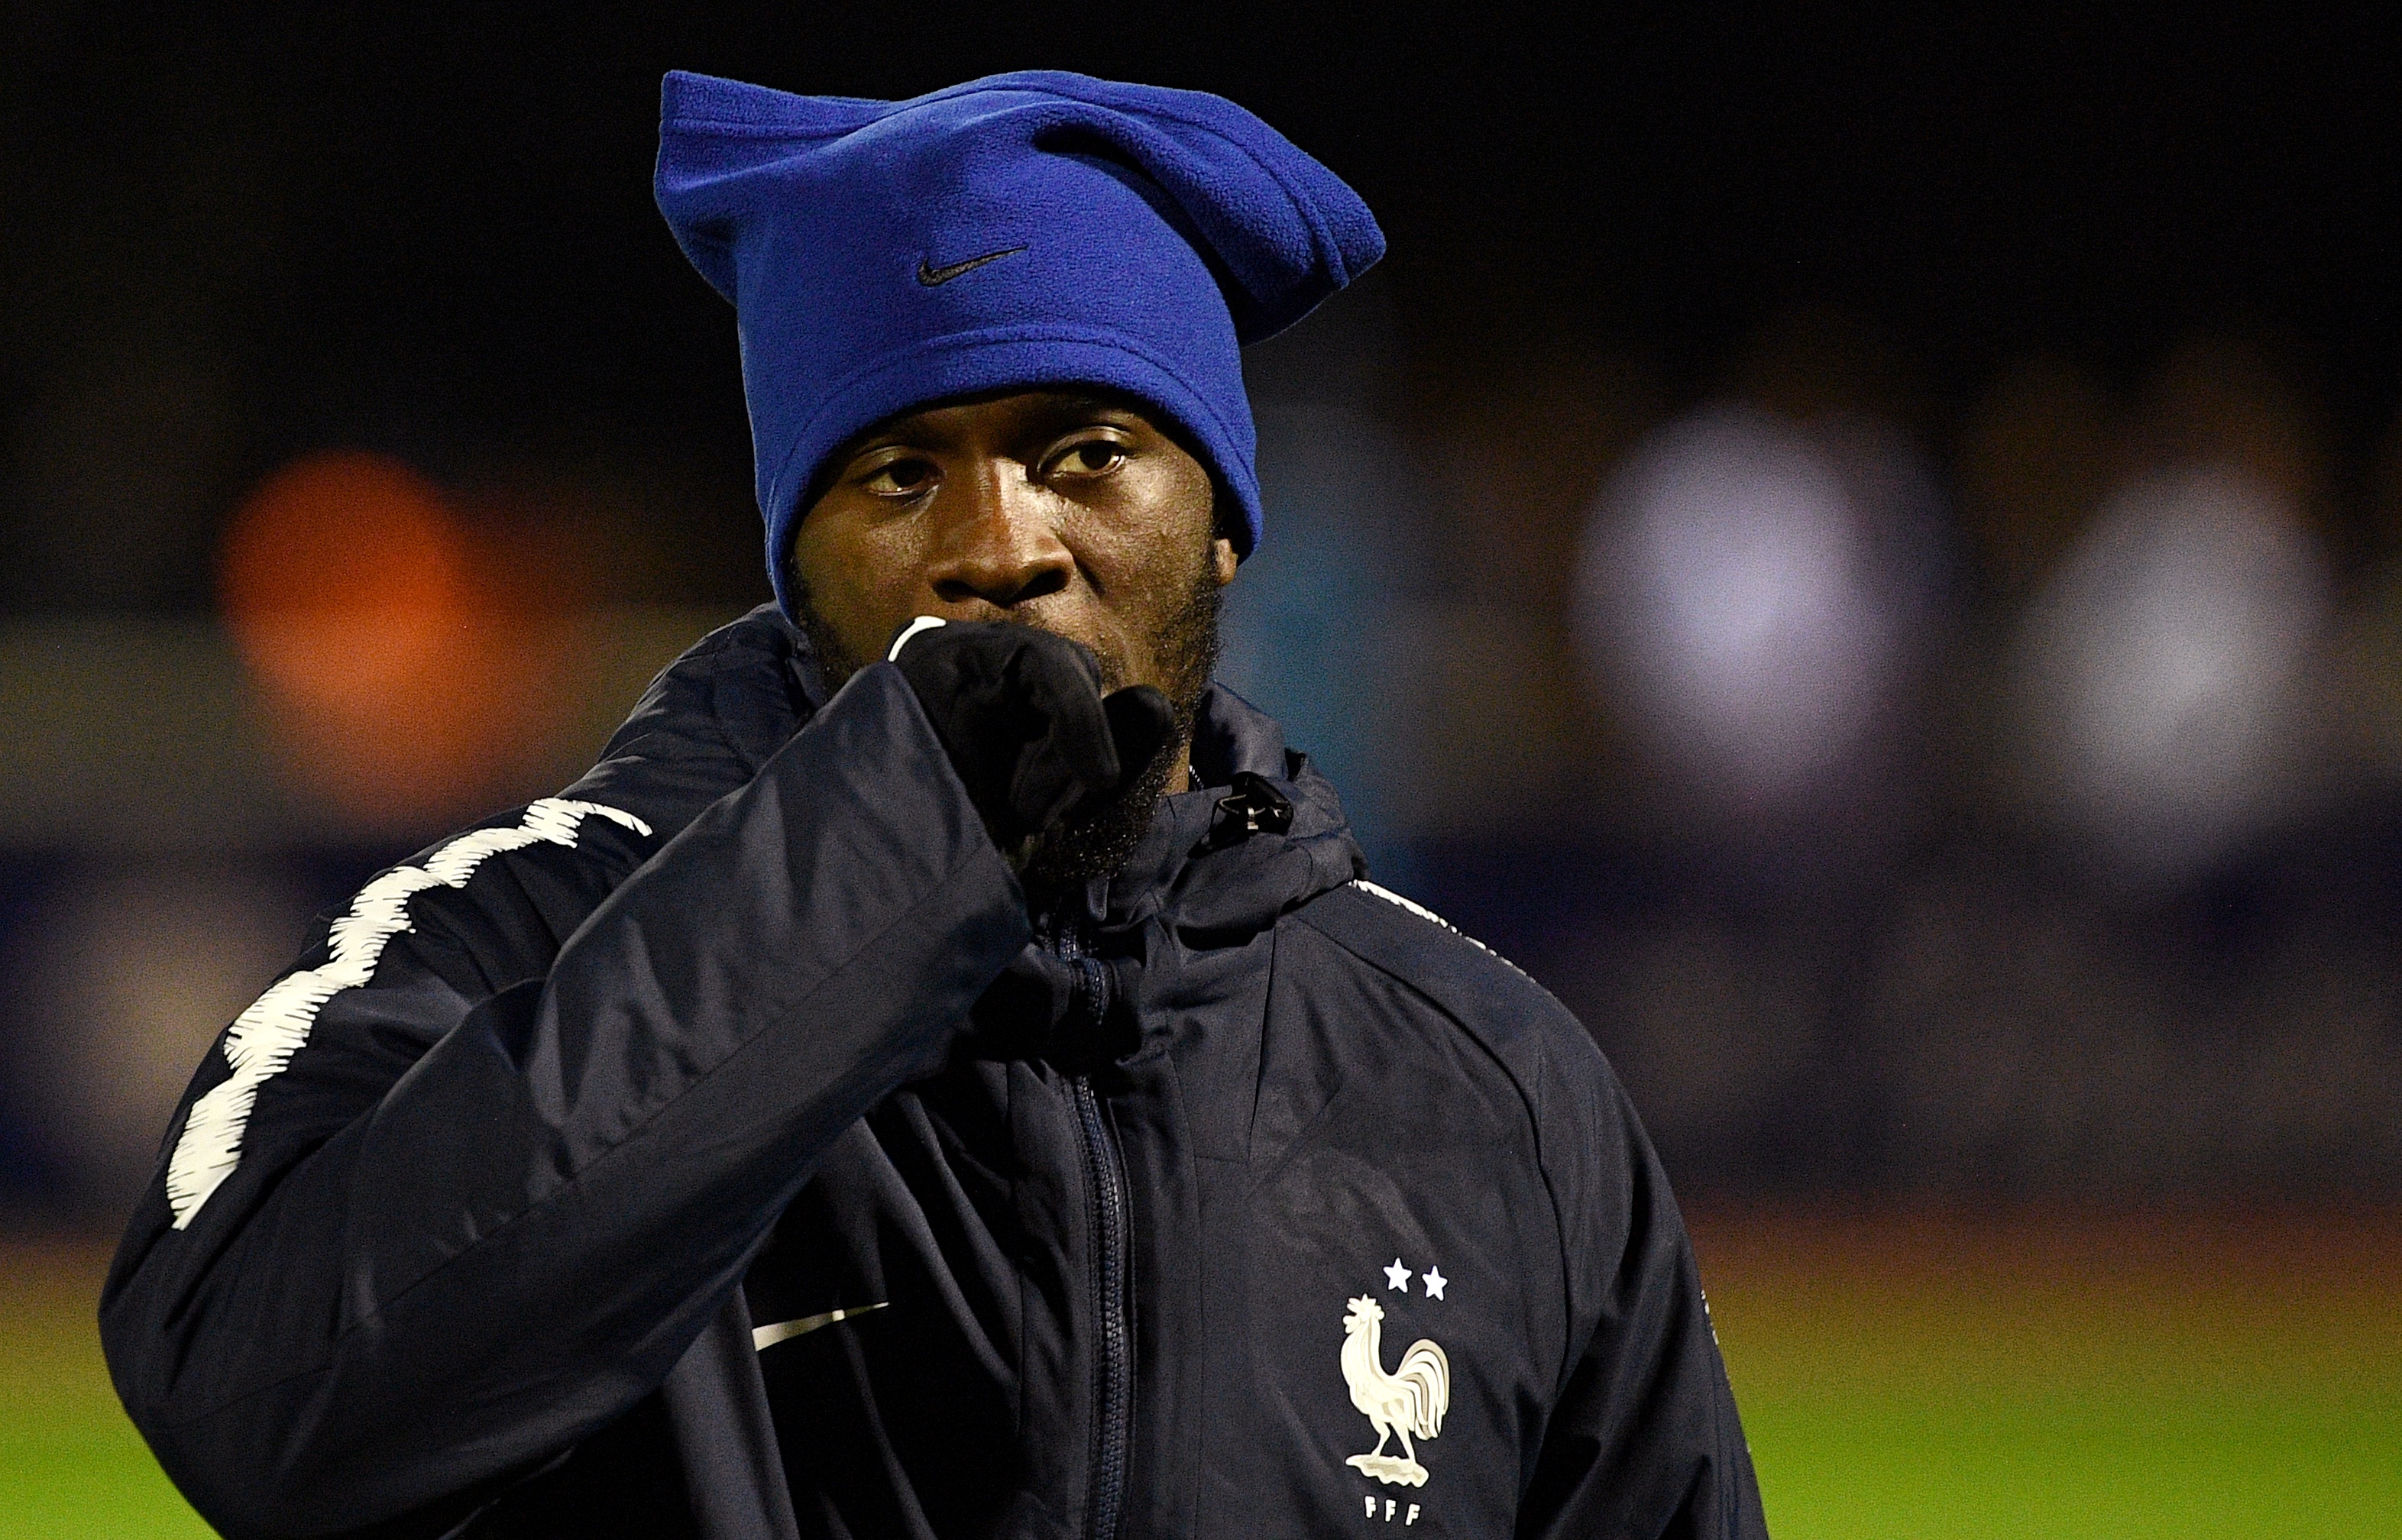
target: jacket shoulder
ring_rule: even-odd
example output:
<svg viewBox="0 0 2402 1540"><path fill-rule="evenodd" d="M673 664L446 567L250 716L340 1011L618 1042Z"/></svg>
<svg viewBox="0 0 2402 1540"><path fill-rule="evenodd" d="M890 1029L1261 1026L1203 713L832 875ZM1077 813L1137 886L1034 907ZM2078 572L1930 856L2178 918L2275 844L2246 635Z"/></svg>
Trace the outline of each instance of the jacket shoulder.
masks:
<svg viewBox="0 0 2402 1540"><path fill-rule="evenodd" d="M1433 911L1365 879L1356 879L1323 894L1296 914L1296 919L1366 963L1398 979L1422 995L1511 1070L1538 1103L1565 1078L1594 1093L1615 1079L1583 1024L1543 986L1501 955L1461 931Z"/></svg>
<svg viewBox="0 0 2402 1540"><path fill-rule="evenodd" d="M467 1000L545 970L568 935L629 874L712 801L745 783L805 718L805 672L795 663L806 644L770 605L708 633L656 677L591 770L564 791L459 831L373 878L343 911L322 917L301 961L301 980L347 957L351 970L396 980L412 968L435 973ZM386 959L401 967L378 971Z"/></svg>
<svg viewBox="0 0 2402 1540"><path fill-rule="evenodd" d="M1651 1160L1640 1124L1622 1085L1585 1026L1544 987L1511 962L1424 906L1360 878L1324 894L1296 913L1295 919L1361 962L1401 982L1480 1046L1512 1081L1532 1121L1539 1161L1551 1185L1564 1249L1589 1265L1608 1256L1629 1219L1633 1176Z"/></svg>
<svg viewBox="0 0 2402 1540"><path fill-rule="evenodd" d="M562 791L459 832L376 877L353 899L349 912L329 921L316 945L329 956L339 939L380 938L368 956L407 958L444 975L471 997L545 970L567 937L613 889L711 802L744 784L804 719L798 636L772 607L764 607L704 636L654 680L592 769Z"/></svg>
<svg viewBox="0 0 2402 1540"><path fill-rule="evenodd" d="M713 801L748 781L821 703L821 690L801 633L770 603L707 634L656 676L605 747L593 767L563 795L587 797L637 812L670 835Z"/></svg>

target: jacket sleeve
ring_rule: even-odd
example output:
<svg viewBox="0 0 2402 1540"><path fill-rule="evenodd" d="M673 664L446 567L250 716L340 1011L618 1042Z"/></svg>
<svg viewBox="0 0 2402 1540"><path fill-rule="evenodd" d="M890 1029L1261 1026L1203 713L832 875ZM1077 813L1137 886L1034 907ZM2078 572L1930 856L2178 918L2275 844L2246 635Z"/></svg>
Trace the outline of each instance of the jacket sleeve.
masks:
<svg viewBox="0 0 2402 1540"><path fill-rule="evenodd" d="M1521 1509L1519 1534L1550 1540L1765 1540L1766 1529L1757 1480L1684 1226L1663 1172L1622 1087L1595 1052L1589 1073L1550 1075L1550 1134L1569 1147L1556 1189L1573 1210L1563 1215L1569 1262L1572 1341L1580 1342L1549 1420Z"/></svg>
<svg viewBox="0 0 2402 1540"><path fill-rule="evenodd" d="M661 845L638 816L600 803L553 798L380 876L221 1041L197 1077L104 1289L102 1333L120 1396L171 1476L205 1518L231 1536L439 1533L494 1490L557 1455L655 1389L716 1307L830 1142L893 1087L936 1062L976 996L1028 940L1023 899L896 669L867 668L752 777Z"/></svg>

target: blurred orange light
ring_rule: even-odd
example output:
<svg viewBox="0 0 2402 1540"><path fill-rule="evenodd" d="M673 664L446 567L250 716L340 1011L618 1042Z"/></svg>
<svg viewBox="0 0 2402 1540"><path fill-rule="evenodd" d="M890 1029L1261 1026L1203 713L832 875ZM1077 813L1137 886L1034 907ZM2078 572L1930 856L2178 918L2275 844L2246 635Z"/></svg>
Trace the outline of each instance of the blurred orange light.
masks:
<svg viewBox="0 0 2402 1540"><path fill-rule="evenodd" d="M365 453L329 453L298 461L269 476L244 504L228 532L224 551L222 593L227 618L251 667L278 693L330 708L419 680L438 658L447 630L456 629L467 606L466 558L460 531L438 489L399 462Z"/></svg>
<svg viewBox="0 0 2402 1540"><path fill-rule="evenodd" d="M561 608L574 595L544 595L502 543L478 534L443 490L397 460L340 450L306 456L269 475L237 511L221 551L220 595L225 622L245 663L264 688L299 778L358 824L404 827L462 812L507 793L506 778L549 715L545 699L566 639Z"/></svg>

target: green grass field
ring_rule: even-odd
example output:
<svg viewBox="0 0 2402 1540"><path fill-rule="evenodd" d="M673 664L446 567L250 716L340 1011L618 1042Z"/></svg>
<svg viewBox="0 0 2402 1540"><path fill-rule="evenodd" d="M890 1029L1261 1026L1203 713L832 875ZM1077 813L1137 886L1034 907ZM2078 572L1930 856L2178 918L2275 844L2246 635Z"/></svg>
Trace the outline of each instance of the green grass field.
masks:
<svg viewBox="0 0 2402 1540"><path fill-rule="evenodd" d="M2048 1213L1974 1221L1955 1216L1805 1216L1713 1213L1695 1221L1696 1243L1760 1477L1771 1530L1783 1540L1919 1536L2402 1536L2402 1231L2392 1215L2254 1217Z"/></svg>
<svg viewBox="0 0 2402 1540"><path fill-rule="evenodd" d="M1693 1223L1705 1276L1778 1540L1862 1540L1871 1536L2402 1536L2402 1216L2249 1217L2046 1213L1981 1219L1939 1215L1811 1215L1783 1211L1705 1213ZM0 1535L120 1540L208 1533L168 1485L113 1401L90 1318L104 1254L92 1246L0 1247Z"/></svg>
<svg viewBox="0 0 2402 1540"><path fill-rule="evenodd" d="M108 1253L101 1245L0 1245L0 1535L77 1540L138 1540L151 1536L206 1536L212 1533L182 1500L159 1468L117 1402L101 1355L93 1314Z"/></svg>

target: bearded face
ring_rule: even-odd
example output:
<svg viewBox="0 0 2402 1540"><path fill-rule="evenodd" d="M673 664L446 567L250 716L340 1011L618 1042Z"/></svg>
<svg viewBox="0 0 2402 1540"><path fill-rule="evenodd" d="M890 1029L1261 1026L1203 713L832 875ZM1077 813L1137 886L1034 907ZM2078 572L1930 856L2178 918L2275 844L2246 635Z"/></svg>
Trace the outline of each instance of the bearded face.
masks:
<svg viewBox="0 0 2402 1540"><path fill-rule="evenodd" d="M1163 792L1183 785L1193 718L1216 660L1222 593L1236 569L1231 542L1216 532L1214 490L1207 469L1137 404L1087 392L1040 391L941 405L880 424L833 461L795 533L787 572L795 612L831 684L838 684L877 654L896 627L915 615L1033 626L1082 642L1098 660L1105 692L1140 683L1159 688L1176 710L1179 733L1119 796L1040 843L1023 872L1032 887L1060 886L1114 871L1133 853Z"/></svg>

